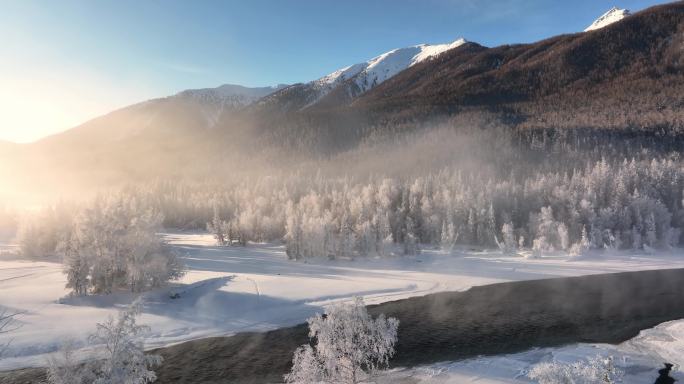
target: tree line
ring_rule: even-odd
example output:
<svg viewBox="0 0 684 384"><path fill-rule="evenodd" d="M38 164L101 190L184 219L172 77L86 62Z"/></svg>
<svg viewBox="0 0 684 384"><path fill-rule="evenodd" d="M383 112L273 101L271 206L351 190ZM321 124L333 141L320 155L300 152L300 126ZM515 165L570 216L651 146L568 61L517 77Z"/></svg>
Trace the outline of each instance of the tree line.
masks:
<svg viewBox="0 0 684 384"><path fill-rule="evenodd" d="M371 139L352 151L281 167L227 177L153 181L149 183L130 185L83 209L79 203L60 203L43 209L21 225L20 242L26 256L62 255L68 263L74 256L73 248L85 249L105 244L111 254L122 254L112 242L146 241L144 236L119 236L121 228L150 234L154 228L209 230L221 245L244 245L250 242L285 242L288 256L295 260L312 257L353 258L373 255L416 254L423 246L450 248L461 245L502 248L506 253L521 248L534 249L537 254L550 251L580 253L588 249L664 249L680 245L684 215L682 209L684 171L678 150L662 141L644 139L638 134L624 140L611 140L613 133L545 131L514 132L494 126L466 129L456 124L414 133ZM133 277L142 274L127 266L129 261L110 261L107 270L120 277L104 279L89 265L88 290L107 293L113 286L146 287L157 284L157 276L144 271L142 282ZM160 253L165 247L149 245L150 254ZM158 264L145 261L149 268ZM75 257L74 266L83 261Z"/></svg>

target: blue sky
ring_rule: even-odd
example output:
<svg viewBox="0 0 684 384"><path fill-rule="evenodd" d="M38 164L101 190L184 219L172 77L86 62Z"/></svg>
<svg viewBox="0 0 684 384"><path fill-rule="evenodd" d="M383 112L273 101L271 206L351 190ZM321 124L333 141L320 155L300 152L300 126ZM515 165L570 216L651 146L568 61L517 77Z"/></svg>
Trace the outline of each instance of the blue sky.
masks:
<svg viewBox="0 0 684 384"><path fill-rule="evenodd" d="M210 87L228 83L257 86L308 81L350 64L362 61L394 48L422 43L444 43L462 37L489 46L537 40L554 35L580 31L613 5L635 11L663 2L651 0L582 1L538 0L343 0L221 0L58 0L0 0L0 34L5 40L0 46L0 133L0 140L29 141L72 126L115 108L153 97L168 95L187 88Z"/></svg>

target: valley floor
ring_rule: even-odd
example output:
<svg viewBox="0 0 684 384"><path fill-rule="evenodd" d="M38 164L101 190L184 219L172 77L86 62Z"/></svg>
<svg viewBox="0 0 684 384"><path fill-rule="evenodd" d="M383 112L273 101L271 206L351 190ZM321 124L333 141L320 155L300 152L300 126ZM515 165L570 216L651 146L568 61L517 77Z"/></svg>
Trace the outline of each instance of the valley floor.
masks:
<svg viewBox="0 0 684 384"><path fill-rule="evenodd" d="M371 304L442 291L456 291L499 282L654 269L684 268L684 256L681 251L651 255L631 253L603 254L579 260L558 254L537 259L502 255L497 251L465 249L447 253L440 250L424 249L419 256L347 261L318 260L303 262L288 261L281 244L251 244L246 247L216 247L210 235L195 233L171 233L163 235L179 252L187 267L187 275L171 287L143 294L144 307L140 322L149 325L153 331L146 337L146 347L153 348L189 340L250 330L261 331L300 323L329 304L359 295ZM12 332L0 335L0 345L12 341L0 365L0 370L45 365L47 357L68 339L83 343L85 335L95 330L95 324L134 300L134 295L125 293L96 297L70 298L64 286L65 278L59 263L16 260L7 254L0 256L0 305L20 314ZM553 349L540 349L514 355L477 359L388 372L386 378L392 382L403 379L430 382L465 382L486 378L483 383L509 383L521 378L532 363L554 356L566 360L589 354L608 353L622 357L621 364L631 367L630 375L643 379L653 377L658 365L665 359L684 367L684 322L671 322L643 332L640 336L619 346L582 345ZM91 351L80 350L84 355Z"/></svg>

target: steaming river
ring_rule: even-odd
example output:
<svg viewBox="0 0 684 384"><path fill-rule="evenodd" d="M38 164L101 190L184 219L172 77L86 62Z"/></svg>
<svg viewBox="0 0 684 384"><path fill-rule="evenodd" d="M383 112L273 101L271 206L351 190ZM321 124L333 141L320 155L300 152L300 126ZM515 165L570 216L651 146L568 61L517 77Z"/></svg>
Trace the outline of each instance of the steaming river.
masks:
<svg viewBox="0 0 684 384"><path fill-rule="evenodd" d="M684 318L684 269L673 269L505 283L476 287L464 292L445 292L386 303L369 307L374 316L380 313L400 319L399 340L392 366L408 366L460 359L481 355L501 354L521 351L535 347L547 347L579 342L600 343L618 343L636 336L639 331L669 320ZM159 375L158 383L251 383L278 382L288 369L294 349L307 341L307 329L304 325L262 333L245 333L230 337L196 340L157 350L164 358L164 365L156 370ZM41 374L41 370L31 369L0 376L1 383L22 383L33 380Z"/></svg>

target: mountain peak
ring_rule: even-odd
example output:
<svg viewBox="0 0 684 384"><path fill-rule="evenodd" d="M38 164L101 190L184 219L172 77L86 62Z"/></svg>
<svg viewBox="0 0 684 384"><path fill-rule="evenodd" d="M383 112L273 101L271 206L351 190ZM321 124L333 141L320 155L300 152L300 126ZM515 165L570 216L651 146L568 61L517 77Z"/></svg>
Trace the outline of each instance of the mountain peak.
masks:
<svg viewBox="0 0 684 384"><path fill-rule="evenodd" d="M380 55L366 62L366 68L361 71L356 77L356 82L362 93L365 92L407 68L426 60L436 57L443 53L466 43L466 39L460 38L450 43L432 45L428 44L422 44L404 48L395 49Z"/></svg>
<svg viewBox="0 0 684 384"><path fill-rule="evenodd" d="M340 69L318 79L308 83L315 93L304 107L309 106L315 103L346 81L351 81L355 86L349 93L355 95L363 93L402 71L418 63L435 57L447 51L469 42L463 38L459 38L450 43L432 45L428 44L422 44L401 48L394 49L377 56L365 62L354 64Z"/></svg>
<svg viewBox="0 0 684 384"><path fill-rule="evenodd" d="M616 7L612 7L612 8L602 15L597 19L589 26L584 30L586 32L603 28L611 24L621 20L626 17L630 15L630 11L626 9L621 9Z"/></svg>

